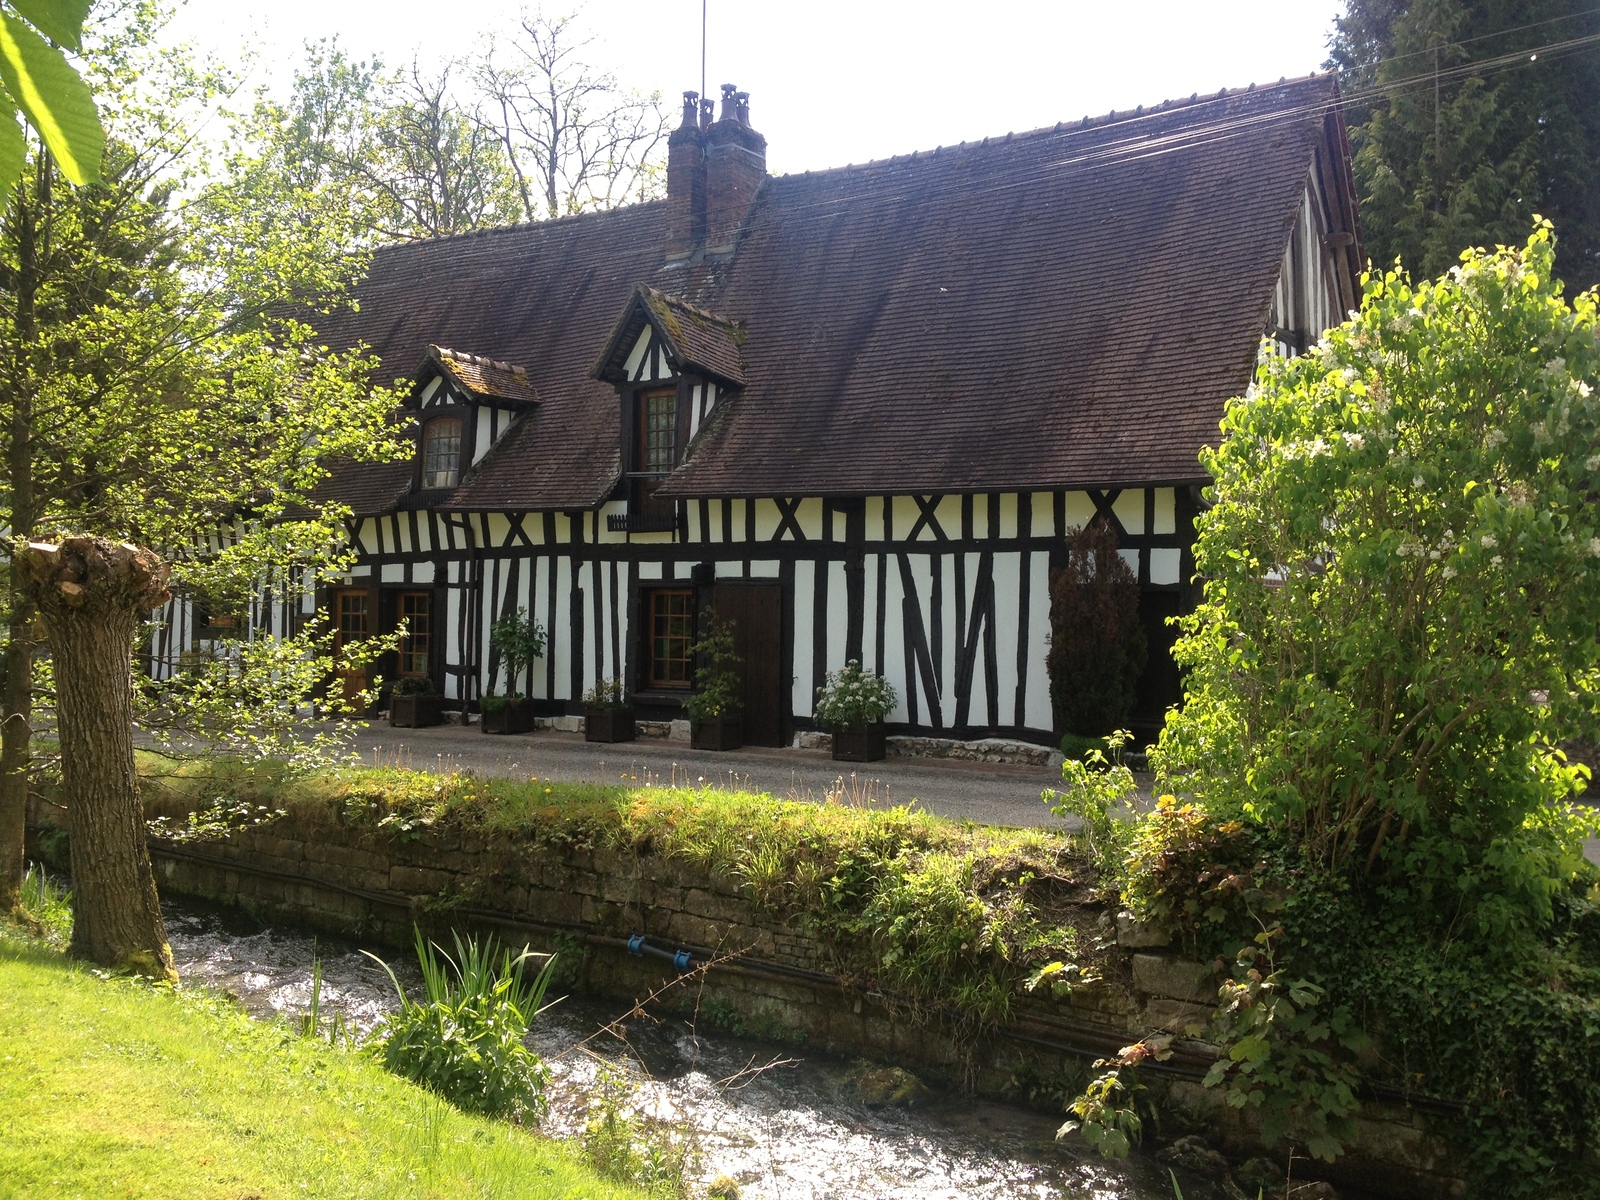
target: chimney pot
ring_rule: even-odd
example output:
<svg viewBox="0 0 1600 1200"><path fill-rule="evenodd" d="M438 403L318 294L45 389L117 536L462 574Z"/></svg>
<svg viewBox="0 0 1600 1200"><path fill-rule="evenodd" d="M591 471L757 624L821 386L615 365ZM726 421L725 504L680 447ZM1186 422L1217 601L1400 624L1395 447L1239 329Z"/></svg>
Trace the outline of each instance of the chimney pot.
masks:
<svg viewBox="0 0 1600 1200"><path fill-rule="evenodd" d="M736 105L735 114L740 123L748 126L750 122L749 111L749 92L741 91L735 94Z"/></svg>
<svg viewBox="0 0 1600 1200"><path fill-rule="evenodd" d="M702 132L708 129L714 121L715 115L715 102L709 98L705 98L700 101L700 127Z"/></svg>
<svg viewBox="0 0 1600 1200"><path fill-rule="evenodd" d="M728 120L734 118L737 104L736 98L737 94L737 88L735 84L728 83L721 85L722 101L721 120Z"/></svg>
<svg viewBox="0 0 1600 1200"><path fill-rule="evenodd" d="M681 127L692 129L696 127L700 105L698 91L684 91L683 96L683 107Z"/></svg>

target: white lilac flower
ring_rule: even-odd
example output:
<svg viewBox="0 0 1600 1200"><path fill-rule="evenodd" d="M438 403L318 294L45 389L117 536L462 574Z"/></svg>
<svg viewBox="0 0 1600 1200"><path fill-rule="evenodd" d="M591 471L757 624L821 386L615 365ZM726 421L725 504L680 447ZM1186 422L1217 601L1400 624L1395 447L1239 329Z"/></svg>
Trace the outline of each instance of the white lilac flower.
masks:
<svg viewBox="0 0 1600 1200"><path fill-rule="evenodd" d="M1425 479L1420 473L1415 475L1412 480L1412 487L1415 489L1422 489L1425 485Z"/></svg>
<svg viewBox="0 0 1600 1200"><path fill-rule="evenodd" d="M1492 534L1483 534L1480 539L1480 544L1483 548L1490 549L1495 548L1498 544L1496 537Z"/></svg>
<svg viewBox="0 0 1600 1200"><path fill-rule="evenodd" d="M1340 373L1345 383L1354 383L1359 377L1359 373L1355 368L1346 367Z"/></svg>
<svg viewBox="0 0 1600 1200"><path fill-rule="evenodd" d="M1442 569L1441 574L1445 579L1452 579L1456 577L1457 571L1455 567L1448 565Z"/></svg>
<svg viewBox="0 0 1600 1200"><path fill-rule="evenodd" d="M1600 452L1591 456L1585 460L1585 469L1591 472L1600 470Z"/></svg>
<svg viewBox="0 0 1600 1200"><path fill-rule="evenodd" d="M1592 387L1587 382L1580 380L1574 380L1571 385L1572 389L1577 392L1580 397L1587 399L1592 393Z"/></svg>
<svg viewBox="0 0 1600 1200"><path fill-rule="evenodd" d="M1589 542L1588 547L1588 551L1591 556L1600 557L1600 537L1592 537Z"/></svg>
<svg viewBox="0 0 1600 1200"><path fill-rule="evenodd" d="M1341 435L1348 448L1358 450L1362 449L1364 445L1364 438L1362 434L1358 432L1346 432Z"/></svg>
<svg viewBox="0 0 1600 1200"><path fill-rule="evenodd" d="M1501 555L1495 554L1490 561L1490 565L1497 568L1501 566L1503 562L1503 559Z"/></svg>
<svg viewBox="0 0 1600 1200"><path fill-rule="evenodd" d="M1547 363L1542 372L1552 379L1562 377L1566 372L1567 365L1564 357L1558 356Z"/></svg>
<svg viewBox="0 0 1600 1200"><path fill-rule="evenodd" d="M1487 446L1491 448L1496 448L1504 444L1507 440L1507 436L1503 430L1495 428L1489 431L1485 439Z"/></svg>

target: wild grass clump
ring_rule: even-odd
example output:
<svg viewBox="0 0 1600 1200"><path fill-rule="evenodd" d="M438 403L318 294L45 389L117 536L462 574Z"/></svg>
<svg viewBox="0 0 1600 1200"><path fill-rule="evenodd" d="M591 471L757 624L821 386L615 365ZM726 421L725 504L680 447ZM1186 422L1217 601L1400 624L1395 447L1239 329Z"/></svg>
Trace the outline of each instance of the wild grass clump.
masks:
<svg viewBox="0 0 1600 1200"><path fill-rule="evenodd" d="M685 1200L695 1193L694 1184L699 1168L699 1146L692 1129L643 1113L636 1104L637 1091L621 1074L607 1066L599 1067L581 1140L584 1159L601 1177L636 1187L658 1200Z"/></svg>
<svg viewBox="0 0 1600 1200"><path fill-rule="evenodd" d="M518 1123L534 1123L543 1118L548 1068L524 1043L530 1024L540 1011L554 960L547 955L541 968L528 979L523 969L534 956L527 948L515 955L489 938L482 942L456 934L454 958L417 931L416 950L423 979L423 1001L410 999L387 964L374 956L394 983L401 1007L375 1030L375 1043L386 1069L429 1089L466 1112L507 1118Z"/></svg>
<svg viewBox="0 0 1600 1200"><path fill-rule="evenodd" d="M71 889L50 876L39 863L29 863L26 867L19 897L17 915L32 934L53 945L65 945L70 938L73 917Z"/></svg>

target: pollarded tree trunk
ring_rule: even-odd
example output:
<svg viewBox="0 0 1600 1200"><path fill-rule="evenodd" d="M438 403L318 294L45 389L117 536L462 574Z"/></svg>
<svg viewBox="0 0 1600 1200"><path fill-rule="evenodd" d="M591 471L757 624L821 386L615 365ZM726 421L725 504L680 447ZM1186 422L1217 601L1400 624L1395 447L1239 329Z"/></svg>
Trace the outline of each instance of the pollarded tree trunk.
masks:
<svg viewBox="0 0 1600 1200"><path fill-rule="evenodd" d="M62 773L67 806L75 916L69 951L92 961L173 980L177 977L158 902L138 796L132 738L131 643L139 620L167 598L168 565L150 550L93 537L71 537L56 545L33 542L15 553L27 589L43 617L55 666Z"/></svg>

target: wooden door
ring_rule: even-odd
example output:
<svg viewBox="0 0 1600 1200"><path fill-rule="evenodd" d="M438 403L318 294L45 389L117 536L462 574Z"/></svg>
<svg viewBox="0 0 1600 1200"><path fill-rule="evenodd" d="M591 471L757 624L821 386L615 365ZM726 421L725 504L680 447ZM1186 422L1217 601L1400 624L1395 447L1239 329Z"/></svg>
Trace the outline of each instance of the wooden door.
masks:
<svg viewBox="0 0 1600 1200"><path fill-rule="evenodd" d="M371 592L364 590L338 590L334 596L334 649L337 660L347 646L364 638L372 631L373 609ZM356 704L358 696L368 687L368 673L366 669L336 671L345 703Z"/></svg>
<svg viewBox="0 0 1600 1200"><path fill-rule="evenodd" d="M783 668L782 616L784 603L780 584L725 583L712 588L712 604L719 616L733 620L735 647L742 659L743 687L742 733L745 744L757 746L783 746L785 700L788 690Z"/></svg>

